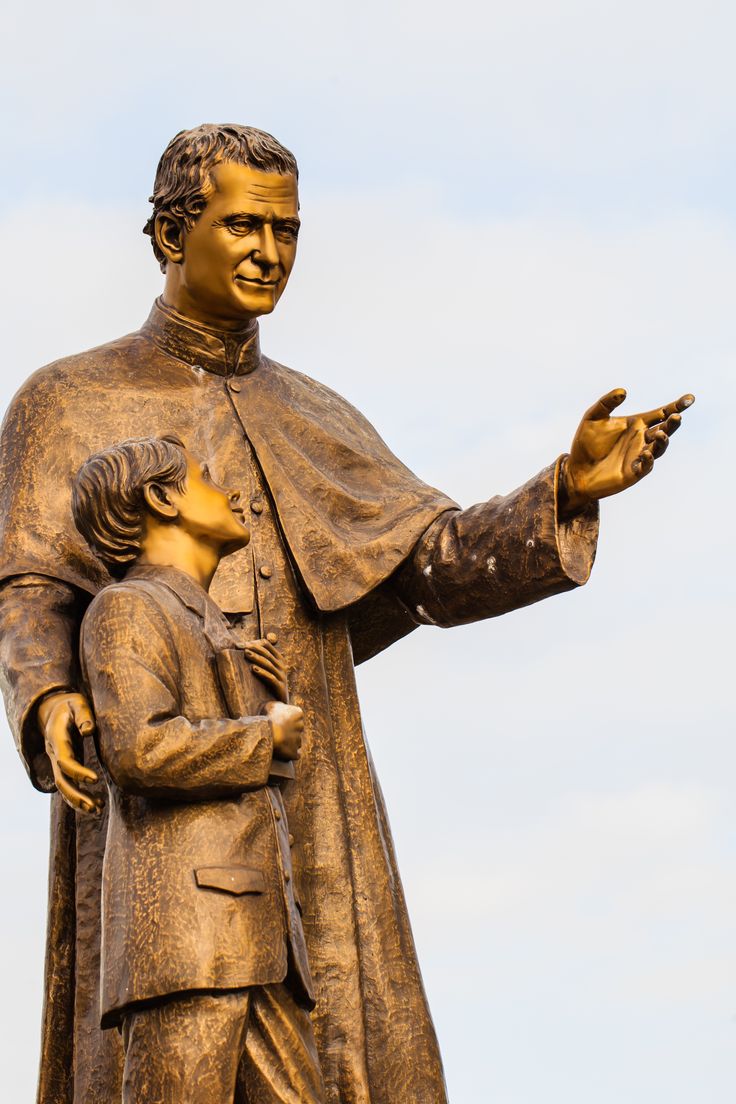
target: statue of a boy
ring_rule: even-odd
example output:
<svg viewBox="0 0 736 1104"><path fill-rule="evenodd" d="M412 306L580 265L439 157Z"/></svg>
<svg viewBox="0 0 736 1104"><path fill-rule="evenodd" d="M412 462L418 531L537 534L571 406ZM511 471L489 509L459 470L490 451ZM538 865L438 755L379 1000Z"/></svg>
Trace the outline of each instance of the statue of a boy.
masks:
<svg viewBox="0 0 736 1104"><path fill-rule="evenodd" d="M96 713L98 750L111 797L103 872L101 1008L103 1026L121 1025L125 1052L123 1102L187 1100L191 1104L219 1104L234 1100L239 1083L249 1099L322 1103L324 1088L309 1013L314 1000L301 919L293 888L289 830L278 778L300 753L304 720L301 708L287 704L285 667L277 650L266 640L249 645L240 670L231 660L241 655L224 616L207 592L220 559L249 543L238 493L219 487L176 437L130 440L99 453L84 464L74 482L72 504L76 526L116 580L97 594L83 620L80 647L83 673ZM276 697L260 706L252 665Z"/></svg>

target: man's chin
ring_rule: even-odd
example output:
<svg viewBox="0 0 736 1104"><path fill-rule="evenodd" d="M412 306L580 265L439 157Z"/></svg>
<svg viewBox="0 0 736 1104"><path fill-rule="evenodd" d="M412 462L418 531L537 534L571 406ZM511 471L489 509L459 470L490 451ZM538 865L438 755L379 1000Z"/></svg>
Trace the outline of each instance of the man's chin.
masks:
<svg viewBox="0 0 736 1104"><path fill-rule="evenodd" d="M238 297L238 302L244 316L253 317L271 313L274 309L279 297L275 288L254 289L240 285Z"/></svg>

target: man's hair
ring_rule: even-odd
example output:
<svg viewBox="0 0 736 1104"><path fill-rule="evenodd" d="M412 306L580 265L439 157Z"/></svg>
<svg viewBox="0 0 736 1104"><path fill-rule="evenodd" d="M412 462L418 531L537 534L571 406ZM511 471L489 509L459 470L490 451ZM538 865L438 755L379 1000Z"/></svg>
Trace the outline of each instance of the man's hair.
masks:
<svg viewBox="0 0 736 1104"><path fill-rule="evenodd" d="M212 171L218 165L225 162L240 164L265 172L292 174L298 179L298 167L294 155L269 134L256 128L235 124L203 124L192 129L179 132L168 144L158 164L153 193L149 200L153 205L153 212L142 231L151 237L154 254L165 272L166 260L156 241L154 230L156 216L164 212L179 220L189 230L203 210L213 190Z"/></svg>
<svg viewBox="0 0 736 1104"><path fill-rule="evenodd" d="M72 493L72 512L77 529L115 578L121 578L140 555L146 515L144 488L150 482L172 487L181 493L186 485L187 463L183 444L175 435L161 438L131 439L93 455L82 465L73 482Z"/></svg>

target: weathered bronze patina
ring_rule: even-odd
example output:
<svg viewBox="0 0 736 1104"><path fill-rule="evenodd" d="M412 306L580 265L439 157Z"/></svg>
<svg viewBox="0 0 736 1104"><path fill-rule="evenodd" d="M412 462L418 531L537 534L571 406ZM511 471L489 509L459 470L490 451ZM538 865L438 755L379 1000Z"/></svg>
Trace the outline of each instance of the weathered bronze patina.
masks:
<svg viewBox="0 0 736 1104"><path fill-rule="evenodd" d="M288 676L279 650L266 639L238 647L225 617L206 592L222 557L246 546L249 539L238 492L216 486L206 465L187 455L177 438L129 440L89 459L74 481L72 507L77 528L118 581L100 590L85 613L81 634L82 678L95 713L98 751L108 787L108 827L102 881L100 1008L102 1026L120 1026L124 1044L123 1101L201 1102L234 1100L239 1079L249 1100L270 1099L274 1083L283 1098L310 1104L324 1104L324 1090L309 1012L314 999L290 851L293 842L280 789L287 768L299 757L304 723L302 710L288 703Z"/></svg>
<svg viewBox="0 0 736 1104"><path fill-rule="evenodd" d="M74 528L70 507L71 479L88 456L128 438L177 434L222 485L240 488L250 516L251 544L222 561L210 590L240 641L262 639L277 643L291 676L291 700L305 712L304 743L295 783L284 795L295 843L293 862L316 998L315 1033L329 1104L440 1104L446 1099L440 1057L421 982L381 794L363 740L353 667L421 624L456 625L500 614L586 582L597 539L597 502L645 477L666 446L692 396L639 416L613 417L626 393L613 390L586 412L568 454L512 494L464 510L403 467L357 410L327 388L260 353L256 318L274 309L294 264L299 223L296 163L274 139L250 128L207 126L176 136L159 164L148 231L166 275L164 291L141 330L102 347L55 363L32 376L12 403L3 427L0 479L0 663L8 715L21 754L36 787L60 792L54 799L45 1021L39 1100L44 1104L105 1104L120 1098L121 1046L115 1030L99 1030L99 889L107 812L92 740L94 719L81 684L76 649L80 620L90 600L111 578ZM77 762L77 732L83 737L86 767ZM84 814L100 803L101 817Z"/></svg>

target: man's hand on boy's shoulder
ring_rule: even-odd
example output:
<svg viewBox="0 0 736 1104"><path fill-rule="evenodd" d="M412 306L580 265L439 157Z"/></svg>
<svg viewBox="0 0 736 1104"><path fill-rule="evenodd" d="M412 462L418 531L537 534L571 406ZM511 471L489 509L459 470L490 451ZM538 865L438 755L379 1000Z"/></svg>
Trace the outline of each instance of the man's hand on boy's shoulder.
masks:
<svg viewBox="0 0 736 1104"><path fill-rule="evenodd" d="M252 671L271 691L280 702L288 703L288 686L286 668L281 654L273 644L265 638L246 643L244 654L251 664Z"/></svg>
<svg viewBox="0 0 736 1104"><path fill-rule="evenodd" d="M301 753L301 747L304 728L304 716L302 710L298 707L278 702L268 702L265 707L265 712L272 725L273 739L273 758L288 760L298 759Z"/></svg>

